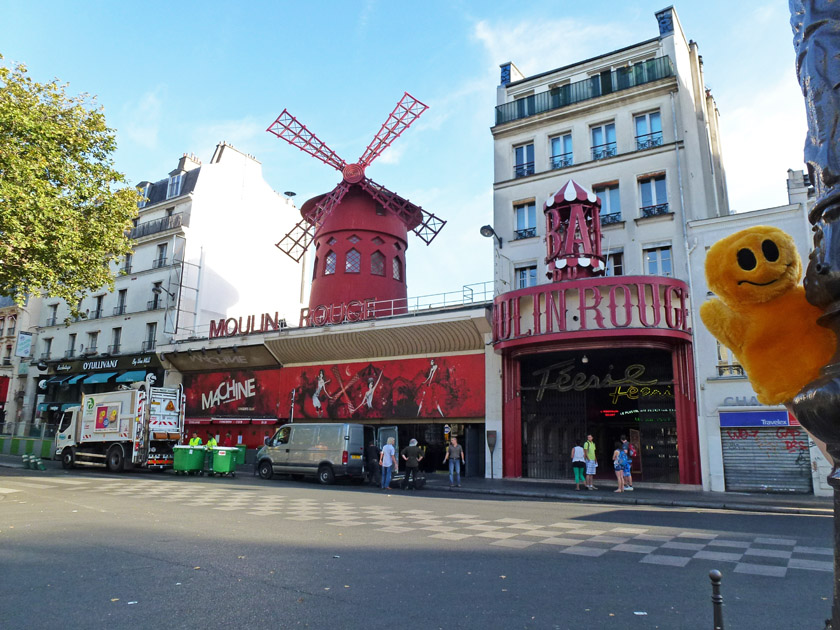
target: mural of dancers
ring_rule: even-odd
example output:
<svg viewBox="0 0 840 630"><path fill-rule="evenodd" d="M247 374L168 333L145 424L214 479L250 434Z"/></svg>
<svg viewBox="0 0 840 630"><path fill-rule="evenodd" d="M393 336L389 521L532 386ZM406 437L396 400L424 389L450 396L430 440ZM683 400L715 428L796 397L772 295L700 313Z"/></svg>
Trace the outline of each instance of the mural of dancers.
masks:
<svg viewBox="0 0 840 630"><path fill-rule="evenodd" d="M323 411L320 396L322 392L326 395L328 399L333 399L333 396L327 391L326 386L330 381L325 379L325 374L323 369L321 369L318 374L315 391L312 396L312 403L316 411L318 418L322 417Z"/></svg>
<svg viewBox="0 0 840 630"><path fill-rule="evenodd" d="M441 417L446 417L441 408L441 395L442 393L440 385L436 384L434 381L438 368L434 359L430 359L430 365L428 374L421 385L420 392L420 396L418 404L417 417L419 417L423 409L424 402L426 402L428 409L435 410L439 413Z"/></svg>

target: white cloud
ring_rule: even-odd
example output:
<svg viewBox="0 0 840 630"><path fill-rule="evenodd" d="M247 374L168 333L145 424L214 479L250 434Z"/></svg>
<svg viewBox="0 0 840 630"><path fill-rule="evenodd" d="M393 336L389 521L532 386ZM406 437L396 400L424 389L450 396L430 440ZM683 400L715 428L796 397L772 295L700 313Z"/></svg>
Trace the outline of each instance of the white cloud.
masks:
<svg viewBox="0 0 840 630"><path fill-rule="evenodd" d="M146 92L133 105L124 107L122 115L126 121L121 130L127 138L144 148L149 149L157 148L159 131L161 122L162 100L159 94L159 88L154 91Z"/></svg>

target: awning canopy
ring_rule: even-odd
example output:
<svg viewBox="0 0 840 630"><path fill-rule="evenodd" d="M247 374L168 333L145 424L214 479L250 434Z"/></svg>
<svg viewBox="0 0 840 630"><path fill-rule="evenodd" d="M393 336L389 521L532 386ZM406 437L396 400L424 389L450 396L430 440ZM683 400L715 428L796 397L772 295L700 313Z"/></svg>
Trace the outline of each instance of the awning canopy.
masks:
<svg viewBox="0 0 840 630"><path fill-rule="evenodd" d="M61 384L70 379L75 375L70 375L58 375L51 378L46 381L49 384Z"/></svg>
<svg viewBox="0 0 840 630"><path fill-rule="evenodd" d="M212 419L208 417L202 417L192 418L188 417L184 420L186 424L210 424L212 421Z"/></svg>
<svg viewBox="0 0 840 630"><path fill-rule="evenodd" d="M101 373L93 374L84 380L84 384L105 383L112 377L118 373L116 372L107 372Z"/></svg>
<svg viewBox="0 0 840 630"><path fill-rule="evenodd" d="M87 376L87 374L81 374L74 376L67 381L68 385L77 383L81 380Z"/></svg>
<svg viewBox="0 0 840 630"><path fill-rule="evenodd" d="M81 405L78 403L73 402L75 403L65 403L61 405L61 411L64 411L71 407L78 407Z"/></svg>
<svg viewBox="0 0 840 630"><path fill-rule="evenodd" d="M120 375L114 381L118 383L129 382L137 382L144 381L146 377L146 370L137 370L135 371L130 371Z"/></svg>

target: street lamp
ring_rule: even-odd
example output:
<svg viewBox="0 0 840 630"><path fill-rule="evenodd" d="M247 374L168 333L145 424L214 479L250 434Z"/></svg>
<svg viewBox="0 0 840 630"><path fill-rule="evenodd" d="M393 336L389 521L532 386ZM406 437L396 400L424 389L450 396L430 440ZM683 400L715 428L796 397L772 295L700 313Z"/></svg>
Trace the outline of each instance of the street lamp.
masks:
<svg viewBox="0 0 840 630"><path fill-rule="evenodd" d="M172 299L176 299L176 294L166 289L159 285L155 285L152 289L152 292L158 295L165 293L171 297Z"/></svg>
<svg viewBox="0 0 840 630"><path fill-rule="evenodd" d="M485 225L480 228L480 234L485 237L491 237L495 236L498 241L499 249L503 248L502 247L502 238L495 232L494 228L490 225Z"/></svg>

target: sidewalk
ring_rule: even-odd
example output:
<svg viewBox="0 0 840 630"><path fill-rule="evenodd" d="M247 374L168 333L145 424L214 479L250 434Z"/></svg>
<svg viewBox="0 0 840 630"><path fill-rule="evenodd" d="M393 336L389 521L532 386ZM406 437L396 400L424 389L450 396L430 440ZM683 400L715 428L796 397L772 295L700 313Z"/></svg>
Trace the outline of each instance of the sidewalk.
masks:
<svg viewBox="0 0 840 630"><path fill-rule="evenodd" d="M633 492L614 493L615 484L605 480L600 481L599 490L589 491L584 489L576 491L572 482L517 479L462 478L462 488L448 488L448 474L426 474L427 482L426 490L433 492L450 492L467 496L484 495L592 503L728 510L739 511L827 516L833 514L832 497L816 497L812 495L783 495L767 493L728 493L710 492L694 489L671 489L662 484L651 484L637 483ZM22 458L17 456L0 455L0 468L12 468L23 469ZM237 479L252 478L253 464L238 467ZM48 470L61 470L60 461L43 460Z"/></svg>

